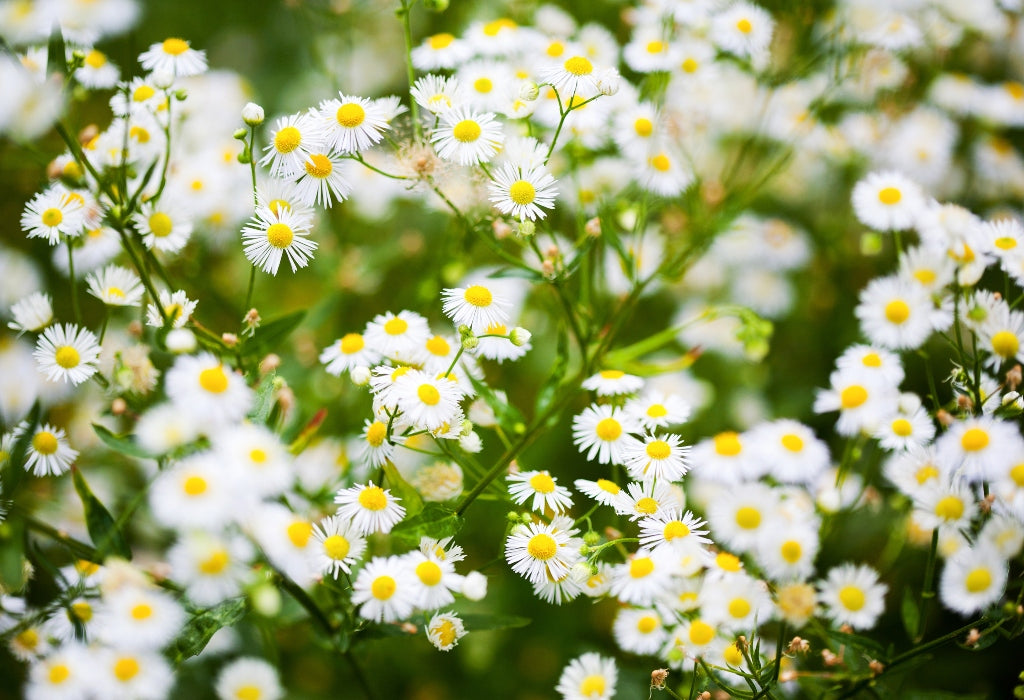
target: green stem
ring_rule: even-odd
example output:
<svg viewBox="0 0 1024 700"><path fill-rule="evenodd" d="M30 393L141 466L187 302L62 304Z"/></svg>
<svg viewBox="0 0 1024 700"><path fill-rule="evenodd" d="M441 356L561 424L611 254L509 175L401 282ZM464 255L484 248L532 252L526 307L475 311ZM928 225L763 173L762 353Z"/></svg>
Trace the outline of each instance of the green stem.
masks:
<svg viewBox="0 0 1024 700"><path fill-rule="evenodd" d="M104 316L99 336L98 342L101 347L105 337L105 335L108 325L110 316L110 312L108 307L104 304Z"/></svg>
<svg viewBox="0 0 1024 700"><path fill-rule="evenodd" d="M72 309L74 319L76 324L81 324L81 315L78 297L74 264L74 259L72 246L70 240L65 241L68 251L69 280L70 282Z"/></svg>
<svg viewBox="0 0 1024 700"><path fill-rule="evenodd" d="M128 234L121 224L115 227L121 238L122 242L122 246L131 259L134 266L139 274L143 285L152 299L155 306L162 319L164 327L168 327L169 319L157 292L147 271L135 251Z"/></svg>
<svg viewBox="0 0 1024 700"><path fill-rule="evenodd" d="M935 565L937 557L939 532L937 527L933 530L930 548L926 565L926 570L924 584L921 596L921 609L914 641L920 641L923 637L927 616L930 606L931 600L935 597L934 582Z"/></svg>
<svg viewBox="0 0 1024 700"><path fill-rule="evenodd" d="M406 176L392 174L384 171L372 165L363 158L361 154L352 154L354 155L344 156L358 162L367 168L376 173L388 178L398 180L409 180L410 178Z"/></svg>
<svg viewBox="0 0 1024 700"><path fill-rule="evenodd" d="M153 201L158 200L166 185L171 151L171 130L172 112L173 96L165 89L165 94L167 106L167 112L166 116L167 122L164 128L165 138L165 147L164 158L161 169L161 179L157 191L152 198Z"/></svg>
<svg viewBox="0 0 1024 700"><path fill-rule="evenodd" d="M411 19L411 10L416 0L402 0L400 14L402 19L405 45L405 59L408 85L411 90L415 82L415 72L411 55L413 47L412 42ZM415 100L411 100L410 107L410 113L416 141L422 141L422 128L419 116L419 106Z"/></svg>
<svg viewBox="0 0 1024 700"><path fill-rule="evenodd" d="M243 315L247 314L252 307L252 302L254 291L254 287L256 275L256 266L252 265L249 278L246 299L243 311Z"/></svg>
<svg viewBox="0 0 1024 700"><path fill-rule="evenodd" d="M28 528L53 540L63 545L77 558L87 560L94 563L103 564L102 559L94 548L87 544L66 535L49 525L28 514L22 514Z"/></svg>

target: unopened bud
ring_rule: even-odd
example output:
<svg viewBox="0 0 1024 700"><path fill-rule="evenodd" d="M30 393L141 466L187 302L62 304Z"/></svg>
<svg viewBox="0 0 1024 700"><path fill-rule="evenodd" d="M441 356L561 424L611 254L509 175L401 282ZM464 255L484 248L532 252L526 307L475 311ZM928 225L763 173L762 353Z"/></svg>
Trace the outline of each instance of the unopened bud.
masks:
<svg viewBox="0 0 1024 700"><path fill-rule="evenodd" d="M279 614L282 606L282 601L280 593L274 585L267 583L262 583L250 592L249 598L253 609L261 615L265 617L274 617Z"/></svg>
<svg viewBox="0 0 1024 700"><path fill-rule="evenodd" d="M657 669L651 672L651 678L650 687L656 689L661 690L665 688L667 678L670 670L662 668L663 669Z"/></svg>
<svg viewBox="0 0 1024 700"><path fill-rule="evenodd" d="M226 333L222 333L221 340L227 347L232 348L238 344L239 340L237 335L233 333L224 332Z"/></svg>
<svg viewBox="0 0 1024 700"><path fill-rule="evenodd" d="M460 448L467 453L474 454L479 453L482 449L482 440L478 434L474 432L469 432L469 433L460 437L459 442Z"/></svg>
<svg viewBox="0 0 1024 700"><path fill-rule="evenodd" d="M371 376L371 371L368 367L362 366L356 366L351 369L350 376L351 381L357 386L364 386L369 383Z"/></svg>
<svg viewBox="0 0 1024 700"><path fill-rule="evenodd" d="M467 574L463 580L462 592L465 597L472 601L478 601L483 599L486 595L488 582L486 576L476 570Z"/></svg>
<svg viewBox="0 0 1024 700"><path fill-rule="evenodd" d="M125 413L127 409L127 405L126 401L122 398L119 397L114 399L111 403L111 413L115 415L121 415Z"/></svg>
<svg viewBox="0 0 1024 700"><path fill-rule="evenodd" d="M174 74L169 71L163 70L155 71L150 75L150 80L155 87L161 90L166 90L172 87L174 83ZM185 95L183 94L177 99L182 100L185 100ZM184 93L184 91L180 91L179 92Z"/></svg>
<svg viewBox="0 0 1024 700"><path fill-rule="evenodd" d="M497 219L492 223L492 228L494 235L497 240L501 240L510 236L513 232L513 227L503 220Z"/></svg>
<svg viewBox="0 0 1024 700"><path fill-rule="evenodd" d="M618 92L621 84L621 76L616 68L610 67L602 72L595 80L595 85L602 94L606 96L613 96Z"/></svg>
<svg viewBox="0 0 1024 700"><path fill-rule="evenodd" d="M602 539L600 534L594 531L587 531L583 536L583 540L585 544L591 547L596 546L601 543Z"/></svg>
<svg viewBox="0 0 1024 700"><path fill-rule="evenodd" d="M166 340L167 349L177 354L189 353L196 349L197 345L196 337L192 331L184 328L171 330L167 335Z"/></svg>
<svg viewBox="0 0 1024 700"><path fill-rule="evenodd" d="M264 109L259 105L250 101L242 108L242 118L245 123L250 126L257 126L263 123L265 116Z"/></svg>
<svg viewBox="0 0 1024 700"><path fill-rule="evenodd" d="M516 327L511 330L509 338L512 344L517 347L524 347L529 343L532 336L530 331L521 327Z"/></svg>
<svg viewBox="0 0 1024 700"><path fill-rule="evenodd" d="M593 217L586 222L584 228L585 231L588 235L596 238L600 236L602 232L601 222L598 217Z"/></svg>
<svg viewBox="0 0 1024 700"><path fill-rule="evenodd" d="M526 81L520 86L519 93L520 100L529 101L533 101L537 99L539 95L539 86L534 81Z"/></svg>
<svg viewBox="0 0 1024 700"><path fill-rule="evenodd" d="M1006 375L1006 383L1008 388L1012 390L1018 389L1024 379L1022 375L1022 368L1020 364L1016 364Z"/></svg>
<svg viewBox="0 0 1024 700"><path fill-rule="evenodd" d="M247 138L249 131L244 128L239 128L234 131L232 135L234 139L243 141Z"/></svg>
<svg viewBox="0 0 1024 700"><path fill-rule="evenodd" d="M282 361L279 355L272 353L264 357L260 364L259 368L260 374L267 374L279 368L282 362Z"/></svg>
<svg viewBox="0 0 1024 700"><path fill-rule="evenodd" d="M516 235L522 238L527 238L534 235L536 231L536 225L531 221L521 221L516 228Z"/></svg>
<svg viewBox="0 0 1024 700"><path fill-rule="evenodd" d="M423 0L423 5L426 10L437 13L444 12L449 6L449 0Z"/></svg>

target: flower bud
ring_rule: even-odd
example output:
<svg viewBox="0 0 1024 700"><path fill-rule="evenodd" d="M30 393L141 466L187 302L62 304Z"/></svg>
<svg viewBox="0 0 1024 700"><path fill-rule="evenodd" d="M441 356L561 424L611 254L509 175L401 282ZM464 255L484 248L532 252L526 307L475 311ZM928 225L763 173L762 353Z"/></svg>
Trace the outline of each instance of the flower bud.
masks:
<svg viewBox="0 0 1024 700"><path fill-rule="evenodd" d="M464 577L462 591L464 596L471 601L477 601L481 600L486 596L487 590L487 577L477 571L472 571Z"/></svg>
<svg viewBox="0 0 1024 700"><path fill-rule="evenodd" d="M150 77L150 80L155 87L161 90L166 90L172 87L174 83L174 74L168 71L163 70L153 72ZM182 96L177 99L183 100L185 96Z"/></svg>
<svg viewBox="0 0 1024 700"><path fill-rule="evenodd" d="M197 346L197 341L195 335L191 330L182 328L172 330L167 334L166 341L167 349L172 352L180 354L189 353L195 350Z"/></svg>
<svg viewBox="0 0 1024 700"><path fill-rule="evenodd" d="M448 8L450 3L449 0L423 0L423 5L426 10L437 13L443 12Z"/></svg>
<svg viewBox="0 0 1024 700"><path fill-rule="evenodd" d="M234 139L243 141L246 140L248 134L248 130L244 128L239 128L234 131L232 135Z"/></svg>
<svg viewBox="0 0 1024 700"><path fill-rule="evenodd" d="M356 366L350 370L350 380L357 386L364 386L369 383L371 376L371 372L369 368L364 366Z"/></svg>
<svg viewBox="0 0 1024 700"><path fill-rule="evenodd" d="M461 436L459 439L460 448L464 451L472 454L479 453L482 449L482 440L479 435L474 432L471 432L466 435Z"/></svg>
<svg viewBox="0 0 1024 700"><path fill-rule="evenodd" d="M250 126L257 126L263 123L265 116L264 109L259 105L249 101L242 109L242 118L245 123Z"/></svg>
<svg viewBox="0 0 1024 700"><path fill-rule="evenodd" d="M621 84L621 76L616 68L610 67L602 72L595 80L595 85L601 93L606 96L613 96L618 92Z"/></svg>
<svg viewBox="0 0 1024 700"><path fill-rule="evenodd" d="M509 338L512 344L517 347L524 347L529 343L532 336L531 332L524 328L520 327L514 327L510 333Z"/></svg>
<svg viewBox="0 0 1024 700"><path fill-rule="evenodd" d="M520 100L529 101L533 101L537 99L539 95L539 87L535 81L526 81L520 86L519 93Z"/></svg>

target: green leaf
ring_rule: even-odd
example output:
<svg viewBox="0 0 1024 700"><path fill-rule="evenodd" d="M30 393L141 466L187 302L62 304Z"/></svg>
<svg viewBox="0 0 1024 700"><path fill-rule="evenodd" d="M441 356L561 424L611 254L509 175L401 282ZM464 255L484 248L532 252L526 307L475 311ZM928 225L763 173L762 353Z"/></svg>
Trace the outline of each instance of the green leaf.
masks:
<svg viewBox="0 0 1024 700"><path fill-rule="evenodd" d="M129 560L132 558L132 552L109 512L90 489L80 469L73 467L71 471L75 489L83 503L87 529L92 540L97 550L98 557L102 559L108 554L113 554Z"/></svg>
<svg viewBox="0 0 1024 700"><path fill-rule="evenodd" d="M914 639L918 633L918 629L920 618L920 612L916 597L910 588L904 588L901 606L901 615L904 627L907 634L910 639Z"/></svg>
<svg viewBox="0 0 1024 700"><path fill-rule="evenodd" d="M469 613L465 614L460 613L459 616L462 620L468 633L469 632L520 628L531 624L532 620L526 617L506 615L498 615Z"/></svg>
<svg viewBox="0 0 1024 700"><path fill-rule="evenodd" d="M841 632L837 630L830 630L827 635L832 639L838 642L865 652L875 659L885 662L888 657L883 646L879 643L864 636L849 633Z"/></svg>
<svg viewBox="0 0 1024 700"><path fill-rule="evenodd" d="M26 473L25 466L27 453L39 421L41 410L40 404L36 402L25 421L26 429L15 442L5 466L3 480L3 494L6 499L12 499L17 488Z"/></svg>
<svg viewBox="0 0 1024 700"><path fill-rule="evenodd" d="M391 462L386 462L383 468L384 478L391 493L401 499L401 504L405 509L407 518L414 516L421 512L424 507L423 499L417 490L405 480Z"/></svg>
<svg viewBox="0 0 1024 700"><path fill-rule="evenodd" d="M260 382L256 390L256 395L253 410L247 415L253 423L266 425L275 403L275 388L276 372L269 372Z"/></svg>
<svg viewBox="0 0 1024 700"><path fill-rule="evenodd" d="M28 572L25 566L25 526L23 521L16 519L12 519L0 524L0 587L7 592L14 594L20 592L28 582Z"/></svg>
<svg viewBox="0 0 1024 700"><path fill-rule="evenodd" d="M94 430L102 442L111 449L127 456L144 459L155 459L156 455L151 454L138 445L129 435L116 435L103 425L94 423L93 426Z"/></svg>
<svg viewBox="0 0 1024 700"><path fill-rule="evenodd" d="M506 266L489 273L489 277L496 278L522 278L537 282L542 282L545 280L544 276L534 270L527 268L523 268Z"/></svg>
<svg viewBox="0 0 1024 700"><path fill-rule="evenodd" d="M57 73L63 76L67 76L68 70L66 48L59 24L55 22L49 38L47 53L47 70L48 74L52 74Z"/></svg>
<svg viewBox="0 0 1024 700"><path fill-rule="evenodd" d="M169 652L170 658L176 665L202 652L214 634L222 628L234 625L243 617L246 611L246 602L244 598L237 598L198 613L186 624L185 628L170 647Z"/></svg>
<svg viewBox="0 0 1024 700"><path fill-rule="evenodd" d="M242 354L247 357L258 356L278 349L280 345L302 322L306 316L307 310L301 310L269 322L257 329L254 336L243 343L241 347Z"/></svg>
<svg viewBox="0 0 1024 700"><path fill-rule="evenodd" d="M392 529L391 534L395 539L414 546L418 545L423 536L439 539L456 535L464 524L464 519L449 508L441 504L432 502L426 504L420 513L399 523Z"/></svg>

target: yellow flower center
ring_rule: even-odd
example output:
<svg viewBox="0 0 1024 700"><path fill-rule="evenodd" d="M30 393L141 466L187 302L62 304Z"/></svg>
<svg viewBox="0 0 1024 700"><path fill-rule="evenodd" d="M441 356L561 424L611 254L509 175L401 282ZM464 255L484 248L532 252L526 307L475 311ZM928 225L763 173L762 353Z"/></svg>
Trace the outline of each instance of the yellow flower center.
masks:
<svg viewBox="0 0 1024 700"><path fill-rule="evenodd" d="M359 495L358 500L359 504L364 508L371 511L380 511L386 508L388 501L387 496L382 488L377 486L370 486L362 490Z"/></svg>
<svg viewBox="0 0 1024 700"><path fill-rule="evenodd" d="M736 524L743 529L756 529L761 524L761 514L756 508L749 506L743 506L736 511L735 518Z"/></svg>
<svg viewBox="0 0 1024 700"><path fill-rule="evenodd" d="M671 453L671 448L669 444L662 440L654 440L646 445L645 450L647 455L654 460L663 460L669 457Z"/></svg>
<svg viewBox="0 0 1024 700"><path fill-rule="evenodd" d="M264 450L259 448L255 448L249 451L249 458L251 462L258 464L262 464L266 462L268 458L267 452Z"/></svg>
<svg viewBox="0 0 1024 700"><path fill-rule="evenodd" d="M612 418L604 418L596 425L595 433L599 439L610 442L618 439L622 433L622 426L618 421Z"/></svg>
<svg viewBox="0 0 1024 700"><path fill-rule="evenodd" d="M493 88L493 83L488 77L480 77L474 81L473 86L475 91L479 93L486 94L491 92Z"/></svg>
<svg viewBox="0 0 1024 700"><path fill-rule="evenodd" d="M504 29L516 29L518 25L512 20L508 18L500 18L484 25L483 31L486 36L494 37Z"/></svg>
<svg viewBox="0 0 1024 700"><path fill-rule="evenodd" d="M396 592L396 581L390 576L385 575L376 578L371 585L371 593L373 597L379 600L388 600Z"/></svg>
<svg viewBox="0 0 1024 700"><path fill-rule="evenodd" d="M76 367L80 362L80 354L74 347L65 345L58 348L55 353L55 360L58 365L65 369L70 369Z"/></svg>
<svg viewBox="0 0 1024 700"><path fill-rule="evenodd" d="M629 572L631 577L635 579L643 578L651 574L655 568L653 560L649 557L635 557L630 563Z"/></svg>
<svg viewBox="0 0 1024 700"><path fill-rule="evenodd" d="M273 214L280 216L283 211L290 211L292 207L288 201L281 199L274 199L269 202L268 207Z"/></svg>
<svg viewBox="0 0 1024 700"><path fill-rule="evenodd" d="M85 601L73 602L69 607L70 611L74 618L84 623L89 622L93 616L93 610L91 605Z"/></svg>
<svg viewBox="0 0 1024 700"><path fill-rule="evenodd" d="M207 481L202 477L197 475L193 475L186 478L182 486L182 488L185 494L192 497L201 495L207 491L208 486Z"/></svg>
<svg viewBox="0 0 1024 700"><path fill-rule="evenodd" d="M436 635L442 647L447 647L453 644L456 640L456 630L454 625L450 620L444 619L436 627L431 629L431 632Z"/></svg>
<svg viewBox="0 0 1024 700"><path fill-rule="evenodd" d="M698 62L692 58L687 58L682 62L681 67L684 72L692 74L692 73L696 72L699 66Z"/></svg>
<svg viewBox="0 0 1024 700"><path fill-rule="evenodd" d="M384 328L385 332L390 335L400 335L406 332L408 328L408 323L404 320L400 318L392 318L385 323Z"/></svg>
<svg viewBox="0 0 1024 700"><path fill-rule="evenodd" d="M683 538L689 535L691 531L689 527L684 523L677 520L667 522L663 530L663 536L666 541L670 541L679 538Z"/></svg>
<svg viewBox="0 0 1024 700"><path fill-rule="evenodd" d="M1024 85L1018 82L1013 81L1004 83L1004 88L1008 94L1015 99L1018 100L1024 99Z"/></svg>
<svg viewBox="0 0 1024 700"><path fill-rule="evenodd" d="M653 131L653 124L651 120L643 117L639 117L634 122L634 129L636 134L642 137L649 137Z"/></svg>
<svg viewBox="0 0 1024 700"><path fill-rule="evenodd" d="M918 484L922 485L931 479L937 479L939 476L939 470L934 466L929 464L922 467L916 471L915 478Z"/></svg>
<svg viewBox="0 0 1024 700"><path fill-rule="evenodd" d="M529 204L534 201L536 195L536 191L533 185L529 182L525 180L517 180L509 187L509 196L516 204L523 205Z"/></svg>
<svg viewBox="0 0 1024 700"><path fill-rule="evenodd" d="M129 134L130 138L141 144L149 143L151 137L148 130L140 126L132 126L129 130Z"/></svg>
<svg viewBox="0 0 1024 700"><path fill-rule="evenodd" d="M345 538L337 534L331 535L324 539L322 546L325 554L332 560L343 560L348 554L350 550L350 542Z"/></svg>
<svg viewBox="0 0 1024 700"><path fill-rule="evenodd" d="M606 682L603 676L595 674L585 677L581 683L579 689L579 694L584 697L598 696L599 697L604 695L606 690Z"/></svg>
<svg viewBox="0 0 1024 700"><path fill-rule="evenodd" d="M904 418L897 418L891 422L891 428L894 434L900 437L909 437L913 432L913 427L910 421Z"/></svg>
<svg viewBox="0 0 1024 700"><path fill-rule="evenodd" d="M380 421L375 421L367 428L366 441L373 447L379 447L386 438L387 430L386 424Z"/></svg>
<svg viewBox="0 0 1024 700"><path fill-rule="evenodd" d="M1010 477L1018 487L1024 487L1024 463L1020 463L1011 468L1010 473Z"/></svg>
<svg viewBox="0 0 1024 700"><path fill-rule="evenodd" d="M842 605L847 609L854 612L858 611L863 608L866 602L866 597L863 591L859 588L853 585L849 585L842 588L839 592L838 597Z"/></svg>
<svg viewBox="0 0 1024 700"><path fill-rule="evenodd" d="M130 616L135 620L142 621L150 618L153 613L153 608L149 604L143 603L139 603L132 607L130 611Z"/></svg>
<svg viewBox="0 0 1024 700"><path fill-rule="evenodd" d="M151 86L145 85L140 85L133 91L132 98L134 102L144 102L149 99L155 94L155 90Z"/></svg>
<svg viewBox="0 0 1024 700"><path fill-rule="evenodd" d="M649 159L649 164L655 169L661 172L667 172L671 166L671 162L665 153L659 153Z"/></svg>
<svg viewBox="0 0 1024 700"><path fill-rule="evenodd" d="M993 350L996 354L1006 359L1012 358L1017 355L1019 348L1019 339L1014 333L1005 330L1000 331L993 335L991 342Z"/></svg>
<svg viewBox="0 0 1024 700"><path fill-rule="evenodd" d="M602 378L607 379L615 380L616 379L620 379L626 374L620 370L603 370L599 373Z"/></svg>
<svg viewBox="0 0 1024 700"><path fill-rule="evenodd" d="M454 35L447 33L439 33L428 38L427 42L431 49L438 50L443 49L451 45L455 39Z"/></svg>
<svg viewBox="0 0 1024 700"><path fill-rule="evenodd" d="M281 249L286 248L292 243L294 236L292 229L284 223L277 222L269 226L266 233L268 242L274 247Z"/></svg>
<svg viewBox="0 0 1024 700"><path fill-rule="evenodd" d="M736 22L736 26L737 30L744 34L748 34L752 32L753 28L752 24L749 19L745 18L741 18Z"/></svg>
<svg viewBox="0 0 1024 700"><path fill-rule="evenodd" d="M651 41L646 44L646 51L650 54L659 54L664 52L667 47L666 43L661 41L655 40L656 41Z"/></svg>
<svg viewBox="0 0 1024 700"><path fill-rule="evenodd" d="M591 63L587 58L580 56L573 56L565 61L563 65L564 69L569 73L576 76L590 75L593 71L593 67Z"/></svg>
<svg viewBox="0 0 1024 700"><path fill-rule="evenodd" d="M441 396L437 388L430 384L421 384L417 390L417 394L420 400L425 404L432 406L437 405L440 401Z"/></svg>
<svg viewBox="0 0 1024 700"><path fill-rule="evenodd" d="M878 198L880 202L886 205L894 205L900 202L902 198L901 192L898 188L892 187L887 187L880 190L878 194Z"/></svg>
<svg viewBox="0 0 1024 700"><path fill-rule="evenodd" d="M728 645L723 652L723 657L727 664L736 667L742 666L744 659L742 652L738 648L735 643Z"/></svg>
<svg viewBox="0 0 1024 700"><path fill-rule="evenodd" d="M900 325L907 321L910 315L910 307L904 301L896 299L890 302L886 305L884 310L886 318L893 324Z"/></svg>
<svg viewBox="0 0 1024 700"><path fill-rule="evenodd" d="M365 345L362 335L357 333L349 333L342 337L340 344L340 351L344 354L353 354L362 350Z"/></svg>
<svg viewBox="0 0 1024 700"><path fill-rule="evenodd" d="M467 288L464 294L465 301L474 306L482 308L489 307L493 301L493 294L486 288L479 285L474 285Z"/></svg>
<svg viewBox="0 0 1024 700"><path fill-rule="evenodd" d="M712 641L715 633L713 627L699 619L692 622L689 631L689 637L691 642L696 645L701 646L706 645Z"/></svg>
<svg viewBox="0 0 1024 700"><path fill-rule="evenodd" d="M124 291L118 287L114 286L109 286L105 291L107 298L118 298L122 299L126 296Z"/></svg>
<svg viewBox="0 0 1024 700"><path fill-rule="evenodd" d="M960 518L964 512L964 505L961 499L953 495L949 495L939 500L935 506L934 511L937 516L947 521L954 521Z"/></svg>
<svg viewBox="0 0 1024 700"><path fill-rule="evenodd" d="M658 618L651 615L647 615L640 618L637 623L637 630L643 634L648 634L657 629L660 625Z"/></svg>
<svg viewBox="0 0 1024 700"><path fill-rule="evenodd" d="M476 141L481 136L481 126L475 121L466 119L459 122L453 127L452 136L459 141L465 143Z"/></svg>
<svg viewBox="0 0 1024 700"><path fill-rule="evenodd" d="M803 449L804 441L798 436L794 434L786 434L781 437L780 441L784 448L792 452L799 452Z"/></svg>
<svg viewBox="0 0 1024 700"><path fill-rule="evenodd" d="M989 443L989 436L987 432L980 428L970 428L964 432L961 438L961 443L962 449L968 452L974 452L979 451L987 447Z"/></svg>
<svg viewBox="0 0 1024 700"><path fill-rule="evenodd" d="M297 548L301 549L306 547L309 539L312 535L313 529L312 525L308 522L299 520L292 523L286 528L287 535L292 544Z"/></svg>
<svg viewBox="0 0 1024 700"><path fill-rule="evenodd" d="M543 560L548 560L554 557L557 551L557 543L554 538L547 534L541 533L532 537L529 541L527 546L527 550L530 555L536 559Z"/></svg>
<svg viewBox="0 0 1024 700"><path fill-rule="evenodd" d="M41 220L44 225L51 228L59 225L63 220L63 215L61 210L57 208L47 208L41 215Z"/></svg>
<svg viewBox="0 0 1024 700"><path fill-rule="evenodd" d="M174 56L181 55L189 49L189 43L185 40L178 38L168 38L162 42L163 51L168 54Z"/></svg>
<svg viewBox="0 0 1024 700"><path fill-rule="evenodd" d="M202 389L210 393L219 394L226 391L229 383L228 378L222 367L219 365L201 371L199 375L199 383Z"/></svg>
<svg viewBox="0 0 1024 700"><path fill-rule="evenodd" d="M424 561L417 565L415 569L415 573L422 583L427 586L435 586L441 581L442 575L442 570L434 561Z"/></svg>
<svg viewBox="0 0 1024 700"><path fill-rule="evenodd" d="M155 237L162 238L167 236L172 232L173 224L171 219L166 213L158 212L149 217L148 222L150 230Z"/></svg>
<svg viewBox="0 0 1024 700"><path fill-rule="evenodd" d="M728 431L716 435L713 439L714 446L716 453L722 456L737 456L742 450L742 445L740 441L739 436L736 432Z"/></svg>
<svg viewBox="0 0 1024 700"><path fill-rule="evenodd" d="M553 479L547 473L538 473L529 479L530 486L537 492L546 494L554 492L556 487Z"/></svg>
<svg viewBox="0 0 1024 700"><path fill-rule="evenodd" d="M235 697L239 700L260 700L262 693L261 689L255 685L245 685L238 688L235 692Z"/></svg>
<svg viewBox="0 0 1024 700"><path fill-rule="evenodd" d="M741 563L738 557L725 551L716 555L715 562L720 569L731 572L738 572L741 568Z"/></svg>
<svg viewBox="0 0 1024 700"><path fill-rule="evenodd" d="M66 681L71 675L70 669L64 664L57 663L51 666L48 673L48 681L53 685L59 685Z"/></svg>
<svg viewBox="0 0 1024 700"><path fill-rule="evenodd" d="M89 52L85 57L85 64L92 68L98 69L104 66L107 62L106 56L101 52L94 49Z"/></svg>
<svg viewBox="0 0 1024 700"><path fill-rule="evenodd" d="M221 549L217 549L206 559L200 562L198 568L203 574L210 575L215 575L221 573L227 566L230 560L227 550Z"/></svg>
<svg viewBox="0 0 1024 700"><path fill-rule="evenodd" d="M852 385L843 389L840 393L840 404L841 408L846 410L856 408L863 404L867 400L868 396L867 390L863 387L859 385Z"/></svg>
<svg viewBox="0 0 1024 700"><path fill-rule="evenodd" d="M993 241L994 245L1001 250L1011 250L1017 247L1017 240L1012 237L999 237Z"/></svg>
<svg viewBox="0 0 1024 700"><path fill-rule="evenodd" d="M323 179L331 175L333 168L332 164L328 157L322 154L311 154L304 164L305 171L312 177Z"/></svg>
<svg viewBox="0 0 1024 700"><path fill-rule="evenodd" d="M619 486L610 480L602 479L598 479L597 486L602 490L613 495L618 493L622 490ZM1024 469L1024 465L1021 465L1023 471Z"/></svg>
<svg viewBox="0 0 1024 700"><path fill-rule="evenodd" d="M913 271L913 276L918 282L925 286L933 284L937 278L936 273L932 270L924 268Z"/></svg>
<svg viewBox="0 0 1024 700"><path fill-rule="evenodd" d="M140 666L136 659L129 657L122 657L117 660L114 665L114 674L120 681L127 682L136 676L140 670Z"/></svg>
<svg viewBox="0 0 1024 700"><path fill-rule="evenodd" d="M729 602L728 611L731 616L738 619L746 617L751 612L751 604L745 598L737 598Z"/></svg>
<svg viewBox="0 0 1024 700"><path fill-rule="evenodd" d="M360 105L356 103L347 103L340 106L336 112L336 120L342 126L348 128L353 128L359 126L365 120L366 114L364 108Z"/></svg>
<svg viewBox="0 0 1024 700"><path fill-rule="evenodd" d="M882 363L882 359L877 353L869 352L862 357L862 364L865 366L875 368L881 367Z"/></svg>
<svg viewBox="0 0 1024 700"><path fill-rule="evenodd" d="M964 581L967 591L971 593L979 593L985 591L991 586L992 578L990 571L984 568L978 568L971 571L967 576Z"/></svg>
<svg viewBox="0 0 1024 700"><path fill-rule="evenodd" d="M648 515L653 514L658 511L658 503L653 497L644 497L636 501L635 506L635 510L638 512L648 514Z"/></svg>
<svg viewBox="0 0 1024 700"><path fill-rule="evenodd" d="M451 349L449 344L445 338L439 335L436 335L427 341L426 346L427 350L432 354L439 357L444 357L448 355Z"/></svg>
<svg viewBox="0 0 1024 700"><path fill-rule="evenodd" d="M32 443L33 449L38 453L42 455L50 455L55 453L58 448L58 440L54 434L48 431L40 431L33 436Z"/></svg>
<svg viewBox="0 0 1024 700"><path fill-rule="evenodd" d="M800 560L802 553L802 547L800 543L794 540L787 540L780 546L780 553L783 559L790 564L794 564Z"/></svg>
<svg viewBox="0 0 1024 700"><path fill-rule="evenodd" d="M301 133L295 126L286 126L277 131L273 140L275 149L281 153L289 153L295 150L301 144Z"/></svg>

